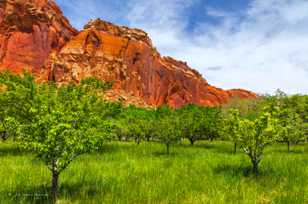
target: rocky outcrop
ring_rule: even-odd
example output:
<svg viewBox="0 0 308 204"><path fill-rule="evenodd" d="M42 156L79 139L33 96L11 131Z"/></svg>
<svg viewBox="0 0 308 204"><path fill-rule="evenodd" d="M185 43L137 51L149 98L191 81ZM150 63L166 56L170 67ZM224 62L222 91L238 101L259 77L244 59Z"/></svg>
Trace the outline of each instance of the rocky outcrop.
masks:
<svg viewBox="0 0 308 204"><path fill-rule="evenodd" d="M146 33L140 30L117 26L98 19L87 24L84 30L82 31L63 47L52 59L49 79L58 82L64 82L73 80L77 82L86 77L95 76L106 81L114 81L114 92L118 93L123 90L133 96L143 99L147 105L158 106L165 104L174 107L180 107L186 104L191 103L207 106L215 106L223 103L227 103L232 96L249 97L254 97L255 95L249 91L235 90L225 91L209 85L205 79L195 70L191 69L186 63L167 57L162 57L153 46L151 41Z"/></svg>
<svg viewBox="0 0 308 204"><path fill-rule="evenodd" d="M143 106L158 106L166 104L172 107L178 107L192 103L207 106L214 106L226 103L233 97L241 97L248 98L257 96L252 92L241 90L232 90L226 91L212 86L195 70L190 68L186 63L167 57L161 56L152 44L151 40L144 31L116 25L98 19L90 22L78 33L69 23L53 0L0 0L0 70L9 69L18 74L25 69L35 74L40 80L50 80L59 83L66 83L72 81L78 82L84 78L94 76L105 81L110 81L114 82L113 88L105 96L111 100L119 100L127 104L131 103Z"/></svg>
<svg viewBox="0 0 308 204"><path fill-rule="evenodd" d="M25 69L30 71L41 77L46 74L44 69L44 65L49 56L50 53L59 49L78 32L71 26L58 7L53 1L45 0L0 0L0 70L8 69L16 73L20 73Z"/></svg>

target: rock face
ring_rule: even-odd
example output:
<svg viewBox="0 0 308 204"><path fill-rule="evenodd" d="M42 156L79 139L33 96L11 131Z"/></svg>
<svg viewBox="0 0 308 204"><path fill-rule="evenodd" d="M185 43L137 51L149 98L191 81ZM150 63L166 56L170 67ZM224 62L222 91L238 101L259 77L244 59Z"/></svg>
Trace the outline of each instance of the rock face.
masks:
<svg viewBox="0 0 308 204"><path fill-rule="evenodd" d="M72 28L58 7L50 0L0 0L0 67L9 69L16 73L20 73L24 69L29 70L43 80L51 80L62 84L71 81L78 82L84 78L94 76L102 80L115 82L113 88L106 96L110 99L139 105L158 106L165 104L175 108L192 103L207 106L216 106L227 102L233 97L242 97L246 98L257 97L254 93L239 89L226 91L209 85L205 79L195 70L191 69L186 63L167 57L162 57L154 47L149 37L144 31L115 25L98 19L90 22L79 32Z"/></svg>
<svg viewBox="0 0 308 204"><path fill-rule="evenodd" d="M9 69L15 73L20 73L25 69L30 71L41 77L45 74L44 65L50 54L53 50L57 50L63 46L72 36L77 34L77 32L69 23L67 19L63 16L61 11L53 1L43 0L0 0L0 70Z"/></svg>
<svg viewBox="0 0 308 204"><path fill-rule="evenodd" d="M189 68L187 64L183 62L175 60L169 57L162 57L153 46L151 41L146 33L140 30L117 26L98 19L87 24L83 30L63 47L52 60L49 79L58 82L64 82L73 80L77 82L86 77L95 76L106 81L114 81L114 91L117 93L122 90L131 95L143 99L147 105L158 106L165 104L174 107L180 107L186 104L191 103L207 106L215 106L223 103L227 103L232 96L249 97L256 97L253 93L241 90L235 90L225 91L209 85L196 70Z"/></svg>

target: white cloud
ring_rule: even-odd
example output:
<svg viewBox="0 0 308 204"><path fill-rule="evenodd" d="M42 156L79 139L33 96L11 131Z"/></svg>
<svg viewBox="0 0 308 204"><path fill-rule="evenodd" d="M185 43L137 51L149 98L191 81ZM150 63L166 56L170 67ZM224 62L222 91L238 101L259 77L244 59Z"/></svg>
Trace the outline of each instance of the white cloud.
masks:
<svg viewBox="0 0 308 204"><path fill-rule="evenodd" d="M308 0L252 0L248 8L240 13L232 13L208 7L204 9L204 15L218 18L221 23L215 25L204 22L198 22L197 27L189 33L186 29L189 23L187 13L190 7L200 0L153 0L149 1L139 0L127 0L126 5L117 12L109 12L113 19L123 18L129 26L142 28L149 33L155 45L162 54L172 56L178 59L186 61L194 68L200 71L211 84L225 88L245 88L261 93L271 93L279 88L289 93L308 93ZM102 10L95 8L100 1L95 4L90 4L97 0L82 1L76 0L74 2L80 2L84 5L89 4L93 10L88 11L99 18L101 13L107 9ZM82 16L80 22L86 18Z"/></svg>
<svg viewBox="0 0 308 204"><path fill-rule="evenodd" d="M184 30L188 20L183 13L192 1L185 1L187 4L180 4L179 0L170 0L166 6L160 0L145 4L140 0L127 16L134 16L134 18L128 18L131 25L136 25L148 31L154 42L163 54L167 54L186 61L193 67L200 71L211 84L225 88L235 88L239 87L253 90L260 93L272 93L279 88L289 93L308 93L308 1L304 0L253 0L244 14L244 18L240 20L238 14L221 11L209 8L204 11L209 15L222 19L222 23L218 25L200 24L194 32L188 33ZM218 67L221 69L212 69Z"/></svg>

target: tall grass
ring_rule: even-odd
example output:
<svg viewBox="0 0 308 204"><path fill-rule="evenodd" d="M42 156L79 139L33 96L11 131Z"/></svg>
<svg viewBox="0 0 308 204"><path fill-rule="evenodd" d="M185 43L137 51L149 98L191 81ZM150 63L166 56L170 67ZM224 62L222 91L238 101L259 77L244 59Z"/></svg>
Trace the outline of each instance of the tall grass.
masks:
<svg viewBox="0 0 308 204"><path fill-rule="evenodd" d="M305 150L308 146L300 145L292 147L293 151L288 153L285 145L275 145L267 148L265 156L260 165L260 175L256 177L250 173L250 164L247 156L241 152L236 155L232 154L233 144L226 142L197 142L195 147L185 143L172 148L170 155L165 155L165 146L154 143L143 143L138 146L134 143L107 143L101 152L81 156L70 165L60 177L60 203L130 203L134 204L143 203L191 203L195 204L202 203L289 203L308 203L308 155ZM0 203L50 203L49 191L50 181L50 173L44 165L30 153L21 152L13 143L0 143Z"/></svg>

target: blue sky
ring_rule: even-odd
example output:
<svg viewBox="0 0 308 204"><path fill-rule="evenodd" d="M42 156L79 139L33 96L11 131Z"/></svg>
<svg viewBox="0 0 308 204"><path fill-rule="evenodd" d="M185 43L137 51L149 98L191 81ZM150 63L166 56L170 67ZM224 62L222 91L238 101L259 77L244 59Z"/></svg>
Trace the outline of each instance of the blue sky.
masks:
<svg viewBox="0 0 308 204"><path fill-rule="evenodd" d="M123 25L132 26L130 22L125 18L125 14L129 13L129 11L135 7L129 1L125 0L90 0L87 2L80 0L55 0L60 6L65 14L71 21L71 22L77 29L82 29L83 25L90 19L97 18L99 17L105 20L110 21L114 23ZM188 32L195 28L199 23L204 22L214 24L221 23L221 18L214 17L210 15L205 11L210 10L215 10L225 12L242 12L246 10L251 0L193 0L192 3L187 4L186 8L180 11L181 15L187 17L187 27L186 29ZM178 2L180 3L185 1L172 1L174 2Z"/></svg>
<svg viewBox="0 0 308 204"><path fill-rule="evenodd" d="M139 0L56 0L66 16L77 29L81 29L90 19L100 18L117 24L140 28L148 32L158 50L164 55L168 55L187 62L192 67L198 70L211 84L225 88L245 88L261 93L272 93L279 88L289 93L308 93L308 0L153 0L149 1Z"/></svg>

